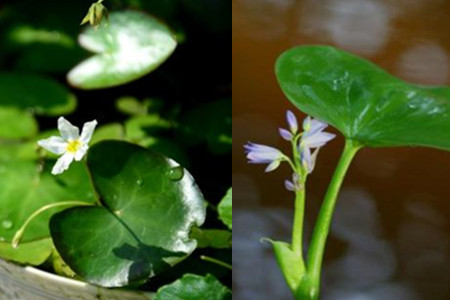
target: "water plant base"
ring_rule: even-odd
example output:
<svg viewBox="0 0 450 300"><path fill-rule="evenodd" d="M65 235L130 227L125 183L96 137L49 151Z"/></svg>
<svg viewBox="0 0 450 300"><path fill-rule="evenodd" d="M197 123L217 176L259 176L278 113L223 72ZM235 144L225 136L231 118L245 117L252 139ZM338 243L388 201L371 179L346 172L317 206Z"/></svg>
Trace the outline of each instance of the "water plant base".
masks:
<svg viewBox="0 0 450 300"><path fill-rule="evenodd" d="M31 267L24 267L0 259L0 299L3 300L95 300L103 299L114 300L147 300L152 299L152 294L141 292L116 289L109 289L101 288L82 282L62 277Z"/></svg>

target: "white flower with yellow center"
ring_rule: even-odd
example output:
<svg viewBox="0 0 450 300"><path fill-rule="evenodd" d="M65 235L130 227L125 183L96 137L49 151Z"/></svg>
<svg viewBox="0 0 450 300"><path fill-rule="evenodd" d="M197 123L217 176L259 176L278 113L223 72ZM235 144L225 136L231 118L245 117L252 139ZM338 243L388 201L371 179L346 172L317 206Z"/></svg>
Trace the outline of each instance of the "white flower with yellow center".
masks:
<svg viewBox="0 0 450 300"><path fill-rule="evenodd" d="M89 148L88 145L92 137L95 128L97 124L96 120L84 124L82 132L80 137L79 128L74 126L64 118L60 117L58 120L58 129L62 137L53 136L47 139L38 141L38 144L45 149L57 155L62 155L57 161L52 171L52 175L57 175L62 173L68 169L73 160L80 161L84 156Z"/></svg>

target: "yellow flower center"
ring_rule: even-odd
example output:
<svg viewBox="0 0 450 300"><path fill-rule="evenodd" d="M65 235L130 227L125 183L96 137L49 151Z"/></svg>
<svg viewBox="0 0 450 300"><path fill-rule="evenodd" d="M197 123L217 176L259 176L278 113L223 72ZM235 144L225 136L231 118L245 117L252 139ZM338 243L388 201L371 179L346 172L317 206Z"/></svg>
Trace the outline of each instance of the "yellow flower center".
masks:
<svg viewBox="0 0 450 300"><path fill-rule="evenodd" d="M68 152L75 153L79 150L82 145L82 143L78 140L72 140L74 141L70 141L67 146L66 149Z"/></svg>

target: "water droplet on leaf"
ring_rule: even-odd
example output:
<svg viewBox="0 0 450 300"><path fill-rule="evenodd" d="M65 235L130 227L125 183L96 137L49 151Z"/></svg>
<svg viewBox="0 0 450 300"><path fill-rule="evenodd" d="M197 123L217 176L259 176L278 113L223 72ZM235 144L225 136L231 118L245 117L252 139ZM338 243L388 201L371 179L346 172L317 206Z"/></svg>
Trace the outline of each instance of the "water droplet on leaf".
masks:
<svg viewBox="0 0 450 300"><path fill-rule="evenodd" d="M6 229L11 229L13 226L13 222L9 220L3 220L2 223L1 222L3 228Z"/></svg>
<svg viewBox="0 0 450 300"><path fill-rule="evenodd" d="M176 166L178 167L171 168L168 172L168 175L167 175L170 180L174 181L178 181L182 179L184 175L184 168L180 166Z"/></svg>

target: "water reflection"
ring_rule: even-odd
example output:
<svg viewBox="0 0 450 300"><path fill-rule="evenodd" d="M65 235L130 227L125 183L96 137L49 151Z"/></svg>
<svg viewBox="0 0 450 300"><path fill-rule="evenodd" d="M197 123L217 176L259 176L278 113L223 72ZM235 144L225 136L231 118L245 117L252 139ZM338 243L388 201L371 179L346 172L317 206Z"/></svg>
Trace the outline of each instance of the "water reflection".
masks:
<svg viewBox="0 0 450 300"><path fill-rule="evenodd" d="M339 257L325 262L323 273L322 299L326 300L377 299L411 300L432 298L420 298L416 291L416 278L412 277L400 281L395 277L399 263L393 246L383 235L375 200L368 193L356 188L345 188L340 197L336 211L331 234L333 240L339 240L344 249ZM289 291L276 264L270 247L260 242L261 237L267 237L289 241L292 212L286 209L272 208L234 209L233 259L235 284L234 297L239 300L292 299ZM408 264L407 273L416 274L424 274L424 268L434 265L433 260L441 265L449 259L444 254L447 248L442 246L438 246L436 242L446 237L437 237L435 228L427 233L427 237L420 233L416 235L418 228L422 231L424 227L412 228L407 226L400 227L399 238L405 249L417 249L404 257ZM430 252L422 252L424 248L416 245L422 245L426 248L434 247L434 254ZM443 274L435 270L431 270L436 274Z"/></svg>
<svg viewBox="0 0 450 300"><path fill-rule="evenodd" d="M407 49L401 56L397 63L398 73L402 75L402 77L409 81L422 84L439 85L445 85L449 78L449 67L450 63L449 58L444 48L435 43L422 43Z"/></svg>
<svg viewBox="0 0 450 300"><path fill-rule="evenodd" d="M324 40L330 40L337 45L345 49L359 53L369 55L377 53L385 44L389 37L390 22L393 15L389 7L381 1L369 0L339 0L341 1L329 0L320 1L312 0L307 0L302 7L299 19L299 31L319 36Z"/></svg>
<svg viewBox="0 0 450 300"><path fill-rule="evenodd" d="M270 237L289 240L289 229L292 218L291 212L286 209L278 209L274 208L266 209L254 209L233 209L233 277L235 280L233 284L233 298L243 300L261 300L265 299L292 300L292 297L277 266L269 245L261 243L260 239L263 237Z"/></svg>
<svg viewBox="0 0 450 300"><path fill-rule="evenodd" d="M236 0L233 5L237 6L236 10L240 12L239 14L233 14L233 26L239 27L244 26L249 29L242 33L249 35L252 39L269 40L278 38L287 33L288 25L286 21L297 0ZM241 13L246 18L240 18Z"/></svg>

